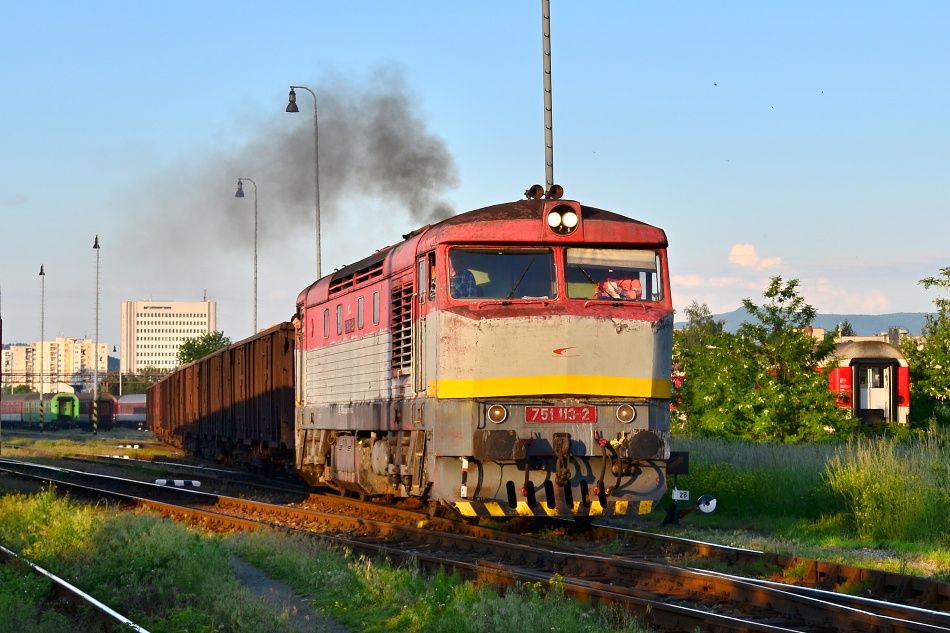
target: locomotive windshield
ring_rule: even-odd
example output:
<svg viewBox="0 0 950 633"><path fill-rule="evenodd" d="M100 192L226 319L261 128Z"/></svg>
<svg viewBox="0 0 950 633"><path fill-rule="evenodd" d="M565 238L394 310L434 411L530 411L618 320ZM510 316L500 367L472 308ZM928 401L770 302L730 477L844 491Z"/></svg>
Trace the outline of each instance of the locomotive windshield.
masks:
<svg viewBox="0 0 950 633"><path fill-rule="evenodd" d="M556 281L553 251L547 248L529 248L521 249L489 248L471 249L454 248L449 251L450 269L450 295L456 299L550 299L556 296Z"/></svg>
<svg viewBox="0 0 950 633"><path fill-rule="evenodd" d="M566 253L566 270L567 292L569 298L615 301L658 301L662 299L662 286L658 253L652 250L605 249L600 248L567 248Z"/></svg>

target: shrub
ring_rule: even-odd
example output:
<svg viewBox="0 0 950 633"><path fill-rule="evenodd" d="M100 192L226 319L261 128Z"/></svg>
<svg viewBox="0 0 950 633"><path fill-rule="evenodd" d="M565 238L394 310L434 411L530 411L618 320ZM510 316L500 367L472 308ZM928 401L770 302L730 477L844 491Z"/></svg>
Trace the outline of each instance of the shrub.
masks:
<svg viewBox="0 0 950 633"><path fill-rule="evenodd" d="M950 495L947 491L950 480L950 453L945 435L932 432L922 439L900 442L891 438L854 440L841 447L827 465L825 476L832 489L844 499L854 520L856 530L862 538L933 542L939 539L946 539L950 525Z"/></svg>

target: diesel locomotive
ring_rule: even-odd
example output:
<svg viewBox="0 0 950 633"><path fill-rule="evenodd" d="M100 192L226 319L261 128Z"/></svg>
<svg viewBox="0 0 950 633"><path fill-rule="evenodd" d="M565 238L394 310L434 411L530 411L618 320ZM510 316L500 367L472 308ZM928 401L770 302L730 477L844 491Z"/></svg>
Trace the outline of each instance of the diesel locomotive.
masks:
<svg viewBox="0 0 950 633"><path fill-rule="evenodd" d="M320 279L299 293L292 320L178 371L148 392L148 422L160 437L209 456L263 462L294 471L312 485L327 485L363 496L418 497L468 516L603 516L649 513L667 490L673 318L665 233L660 228L575 201L530 196L526 199L466 212L407 234L403 240Z"/></svg>

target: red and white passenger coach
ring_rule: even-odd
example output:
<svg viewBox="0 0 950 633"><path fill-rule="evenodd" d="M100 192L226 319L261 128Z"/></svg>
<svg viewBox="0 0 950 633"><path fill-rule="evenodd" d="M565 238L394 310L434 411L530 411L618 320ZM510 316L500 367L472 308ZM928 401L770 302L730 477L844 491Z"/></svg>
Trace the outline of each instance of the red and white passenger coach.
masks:
<svg viewBox="0 0 950 633"><path fill-rule="evenodd" d="M847 340L838 344L835 351L837 366L832 368L829 374L829 388L838 395L838 406L849 411L856 417L870 424L887 423L909 424L910 390L909 368L907 360L898 348L883 341L867 340Z"/></svg>
<svg viewBox="0 0 950 633"><path fill-rule="evenodd" d="M473 516L642 514L649 512L666 491L673 317L664 230L626 217L569 200L528 199L467 212L406 235L404 241L326 276L299 293L295 318L295 465L297 472L311 484L329 484L364 495L420 496Z"/></svg>

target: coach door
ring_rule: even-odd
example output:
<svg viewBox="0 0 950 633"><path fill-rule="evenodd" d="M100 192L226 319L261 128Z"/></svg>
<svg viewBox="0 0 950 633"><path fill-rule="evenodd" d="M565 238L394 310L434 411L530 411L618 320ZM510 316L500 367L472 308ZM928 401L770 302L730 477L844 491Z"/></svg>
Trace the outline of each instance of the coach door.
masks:
<svg viewBox="0 0 950 633"><path fill-rule="evenodd" d="M869 422L883 422L893 420L894 416L891 407L891 366L887 364L861 364L856 367L858 391L858 417Z"/></svg>

